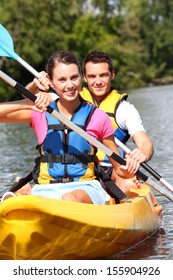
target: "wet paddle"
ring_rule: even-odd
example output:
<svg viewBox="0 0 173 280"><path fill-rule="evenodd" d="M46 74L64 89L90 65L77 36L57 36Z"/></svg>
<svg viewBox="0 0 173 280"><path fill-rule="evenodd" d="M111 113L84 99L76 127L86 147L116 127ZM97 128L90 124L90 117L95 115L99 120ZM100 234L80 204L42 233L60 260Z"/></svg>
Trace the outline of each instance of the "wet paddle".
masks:
<svg viewBox="0 0 173 280"><path fill-rule="evenodd" d="M4 56L7 57L12 58L17 61L32 74L36 77L38 78L39 74L39 72L37 71L30 65L19 56L14 50L14 46L12 38L7 30L0 24L0 56ZM55 89L52 87L50 87L52 91L56 93Z"/></svg>
<svg viewBox="0 0 173 280"><path fill-rule="evenodd" d="M96 147L102 151L120 164L125 166L126 162L126 161L107 147L90 135L85 131L73 123L57 111L53 110L53 108L49 106L48 105L47 110L48 112L58 119L63 123L76 132ZM36 96L33 94L20 84L14 80L2 71L0 69L0 78L7 83L12 87L18 90L21 94L25 96L34 102L36 100ZM173 195L165 189L165 190L159 186L153 185L153 181L150 179L143 173L139 170L136 175L142 180L162 194L170 200L173 201Z"/></svg>
<svg viewBox="0 0 173 280"><path fill-rule="evenodd" d="M147 171L158 181L165 187L172 192L173 192L173 187L171 186L169 182L168 182L158 173L146 163L141 163L141 166ZM132 151L129 148L116 138L115 137L115 141L117 145L118 146L127 154L128 154Z"/></svg>

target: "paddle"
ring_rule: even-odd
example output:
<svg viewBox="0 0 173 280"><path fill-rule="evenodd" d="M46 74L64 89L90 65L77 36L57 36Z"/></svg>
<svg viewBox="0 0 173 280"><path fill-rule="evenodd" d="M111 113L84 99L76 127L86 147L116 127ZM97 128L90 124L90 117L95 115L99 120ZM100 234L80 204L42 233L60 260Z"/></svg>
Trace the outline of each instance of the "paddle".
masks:
<svg viewBox="0 0 173 280"><path fill-rule="evenodd" d="M109 156L120 164L125 166L126 162L126 161L107 147L90 135L85 131L73 123L57 111L55 111L52 107L48 106L47 109L48 112L58 119L63 123L76 132L88 141L107 155ZM7 83L12 87L18 90L21 94L25 96L34 102L36 100L36 96L33 94L20 84L14 80L2 71L0 69L0 78ZM138 177L152 187L162 194L170 200L173 201L173 195L165 189L164 191L160 186L157 186L153 185L153 181L150 179L143 173L139 170L136 174Z"/></svg>
<svg viewBox="0 0 173 280"><path fill-rule="evenodd" d="M173 192L173 187L159 174L152 168L146 163L141 163L140 165L147 171L158 181L169 190L172 192ZM132 151L129 148L116 138L115 137L115 141L118 146L126 153L128 154Z"/></svg>
<svg viewBox="0 0 173 280"><path fill-rule="evenodd" d="M7 30L0 24L0 56L3 56L12 58L17 61L25 68L36 77L38 78L39 74L34 68L21 58L14 50L14 46L12 38ZM54 88L50 86L51 90L52 91L56 93L55 89Z"/></svg>
<svg viewBox="0 0 173 280"><path fill-rule="evenodd" d="M22 187L33 179L32 174L32 172L30 172L26 177L22 178L17 182L14 183L9 190L10 192L14 192L21 188Z"/></svg>
<svg viewBox="0 0 173 280"><path fill-rule="evenodd" d="M0 55L12 58L15 60L16 60L29 71L36 77L38 77L39 73L31 66L18 55L14 50L14 46L12 38L8 31L0 24ZM173 189L171 185L154 170L149 166L145 163L142 163L141 166L147 171L157 180L163 185L171 191L173 192ZM130 153L130 150L121 142L117 139L116 140L116 144L123 149L126 153ZM51 87L51 91L52 90L55 92L54 88Z"/></svg>

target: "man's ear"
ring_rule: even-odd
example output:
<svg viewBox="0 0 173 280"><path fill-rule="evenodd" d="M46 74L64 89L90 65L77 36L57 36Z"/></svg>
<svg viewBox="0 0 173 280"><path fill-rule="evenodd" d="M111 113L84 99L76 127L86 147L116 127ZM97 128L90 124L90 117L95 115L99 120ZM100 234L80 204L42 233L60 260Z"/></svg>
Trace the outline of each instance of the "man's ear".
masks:
<svg viewBox="0 0 173 280"><path fill-rule="evenodd" d="M83 77L85 82L87 83L87 80L85 74Z"/></svg>
<svg viewBox="0 0 173 280"><path fill-rule="evenodd" d="M115 71L113 70L111 74L111 80L113 80L115 76Z"/></svg>

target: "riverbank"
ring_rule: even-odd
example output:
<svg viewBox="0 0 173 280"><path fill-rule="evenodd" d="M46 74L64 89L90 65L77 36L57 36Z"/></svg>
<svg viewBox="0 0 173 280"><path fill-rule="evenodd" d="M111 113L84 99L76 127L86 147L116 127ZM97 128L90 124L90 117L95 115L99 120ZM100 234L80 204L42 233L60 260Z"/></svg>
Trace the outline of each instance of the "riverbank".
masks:
<svg viewBox="0 0 173 280"><path fill-rule="evenodd" d="M170 77L166 77L158 78L152 80L152 84L157 86L162 85L166 85L173 84L173 78L171 75Z"/></svg>

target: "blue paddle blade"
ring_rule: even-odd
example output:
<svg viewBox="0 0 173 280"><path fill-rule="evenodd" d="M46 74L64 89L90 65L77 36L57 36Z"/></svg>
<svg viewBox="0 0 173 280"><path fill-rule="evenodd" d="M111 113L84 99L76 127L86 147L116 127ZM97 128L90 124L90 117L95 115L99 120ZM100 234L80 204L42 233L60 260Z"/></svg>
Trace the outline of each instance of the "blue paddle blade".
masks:
<svg viewBox="0 0 173 280"><path fill-rule="evenodd" d="M0 24L0 56L10 57L16 60L20 57L15 53L14 48L13 41L8 31Z"/></svg>

